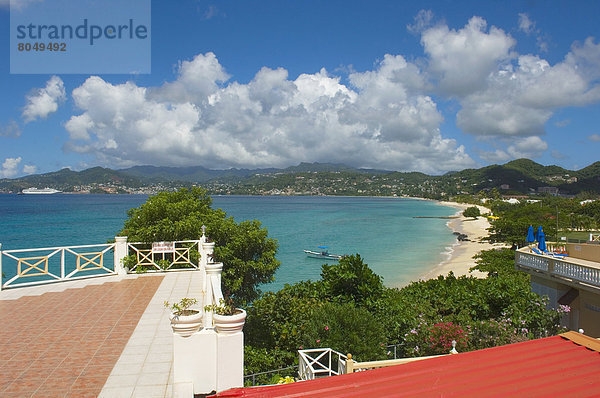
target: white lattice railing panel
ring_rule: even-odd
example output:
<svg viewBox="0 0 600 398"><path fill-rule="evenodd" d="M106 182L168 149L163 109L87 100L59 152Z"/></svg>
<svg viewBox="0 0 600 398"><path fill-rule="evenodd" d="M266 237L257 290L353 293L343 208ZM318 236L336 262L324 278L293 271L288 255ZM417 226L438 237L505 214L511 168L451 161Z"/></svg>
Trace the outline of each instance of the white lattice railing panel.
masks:
<svg viewBox="0 0 600 398"><path fill-rule="evenodd" d="M158 272L190 268L199 269L198 257L200 256L200 240L188 240L184 241L162 242L146 243L136 242L127 244L128 251L127 255L134 255L136 260L134 265L130 267L129 272Z"/></svg>
<svg viewBox="0 0 600 398"><path fill-rule="evenodd" d="M99 244L95 245L84 245L26 249L21 249L0 251L0 268L4 275L0 288L27 286L76 279L85 277L115 274L114 259L114 252L115 244Z"/></svg>

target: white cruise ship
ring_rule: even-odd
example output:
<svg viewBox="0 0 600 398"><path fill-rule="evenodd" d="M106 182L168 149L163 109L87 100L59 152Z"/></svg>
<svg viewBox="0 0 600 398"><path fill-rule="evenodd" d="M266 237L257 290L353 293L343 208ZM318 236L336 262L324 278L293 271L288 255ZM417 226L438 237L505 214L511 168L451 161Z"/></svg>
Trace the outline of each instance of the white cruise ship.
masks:
<svg viewBox="0 0 600 398"><path fill-rule="evenodd" d="M60 193L61 191L50 188L45 188L41 189L37 188L26 188L28 189L23 189L22 192L24 194L51 194Z"/></svg>

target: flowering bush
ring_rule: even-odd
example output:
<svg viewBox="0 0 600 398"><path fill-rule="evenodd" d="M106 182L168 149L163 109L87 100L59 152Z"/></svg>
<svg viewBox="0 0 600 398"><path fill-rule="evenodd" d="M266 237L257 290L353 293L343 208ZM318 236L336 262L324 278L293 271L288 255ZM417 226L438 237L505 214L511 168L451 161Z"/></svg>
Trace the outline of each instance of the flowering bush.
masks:
<svg viewBox="0 0 600 398"><path fill-rule="evenodd" d="M451 322L438 323L429 328L428 346L431 353L434 354L448 354L452 348L452 341L456 341L456 348L458 351L465 350L467 346L468 338L467 332L459 325L454 324Z"/></svg>
<svg viewBox="0 0 600 398"><path fill-rule="evenodd" d="M277 383L278 384L286 384L293 383L297 381L296 378L289 376L285 376L287 377L280 377Z"/></svg>
<svg viewBox="0 0 600 398"><path fill-rule="evenodd" d="M469 342L469 329L461 326L452 322L439 322L432 325L425 321L422 314L419 317L419 324L404 335L406 347L411 347L405 351L407 356L422 356L444 354L448 354L452 348L452 342L456 340L456 350L460 352L466 350Z"/></svg>
<svg viewBox="0 0 600 398"><path fill-rule="evenodd" d="M528 335L529 331L525 326L524 321L521 322L521 328L515 328L510 318L501 318L498 320L494 319L484 320L475 323L471 329L471 338L469 344L469 350L474 350L492 347L524 341L528 340Z"/></svg>

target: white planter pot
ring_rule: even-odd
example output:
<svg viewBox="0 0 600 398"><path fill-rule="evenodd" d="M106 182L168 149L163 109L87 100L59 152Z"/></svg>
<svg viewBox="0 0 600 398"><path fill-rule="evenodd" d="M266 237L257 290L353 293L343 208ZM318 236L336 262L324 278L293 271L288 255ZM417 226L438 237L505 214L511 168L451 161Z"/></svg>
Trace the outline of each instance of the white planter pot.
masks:
<svg viewBox="0 0 600 398"><path fill-rule="evenodd" d="M170 316L171 325L173 332L182 336L187 337L194 333L200 329L203 322L203 315L201 311L197 310L189 310L191 311L195 311L195 313L187 315L177 315L173 312Z"/></svg>
<svg viewBox="0 0 600 398"><path fill-rule="evenodd" d="M246 311L238 308L237 310L241 312L234 315L225 315L213 314L213 322L217 333L226 334L231 334L241 332L244 326L246 317Z"/></svg>

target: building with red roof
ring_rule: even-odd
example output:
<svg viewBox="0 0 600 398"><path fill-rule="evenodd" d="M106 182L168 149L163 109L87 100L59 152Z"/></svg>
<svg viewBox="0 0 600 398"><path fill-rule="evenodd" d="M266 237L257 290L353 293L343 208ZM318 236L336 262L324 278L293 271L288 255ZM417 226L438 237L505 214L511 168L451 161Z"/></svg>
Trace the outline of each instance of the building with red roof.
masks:
<svg viewBox="0 0 600 398"><path fill-rule="evenodd" d="M600 396L600 341L576 332L568 332L561 335L459 354L443 356L377 369L287 384L232 389L218 393L213 397L328 397L367 397L416 396L420 397L435 396L526 396L530 397L567 396L587 397Z"/></svg>

